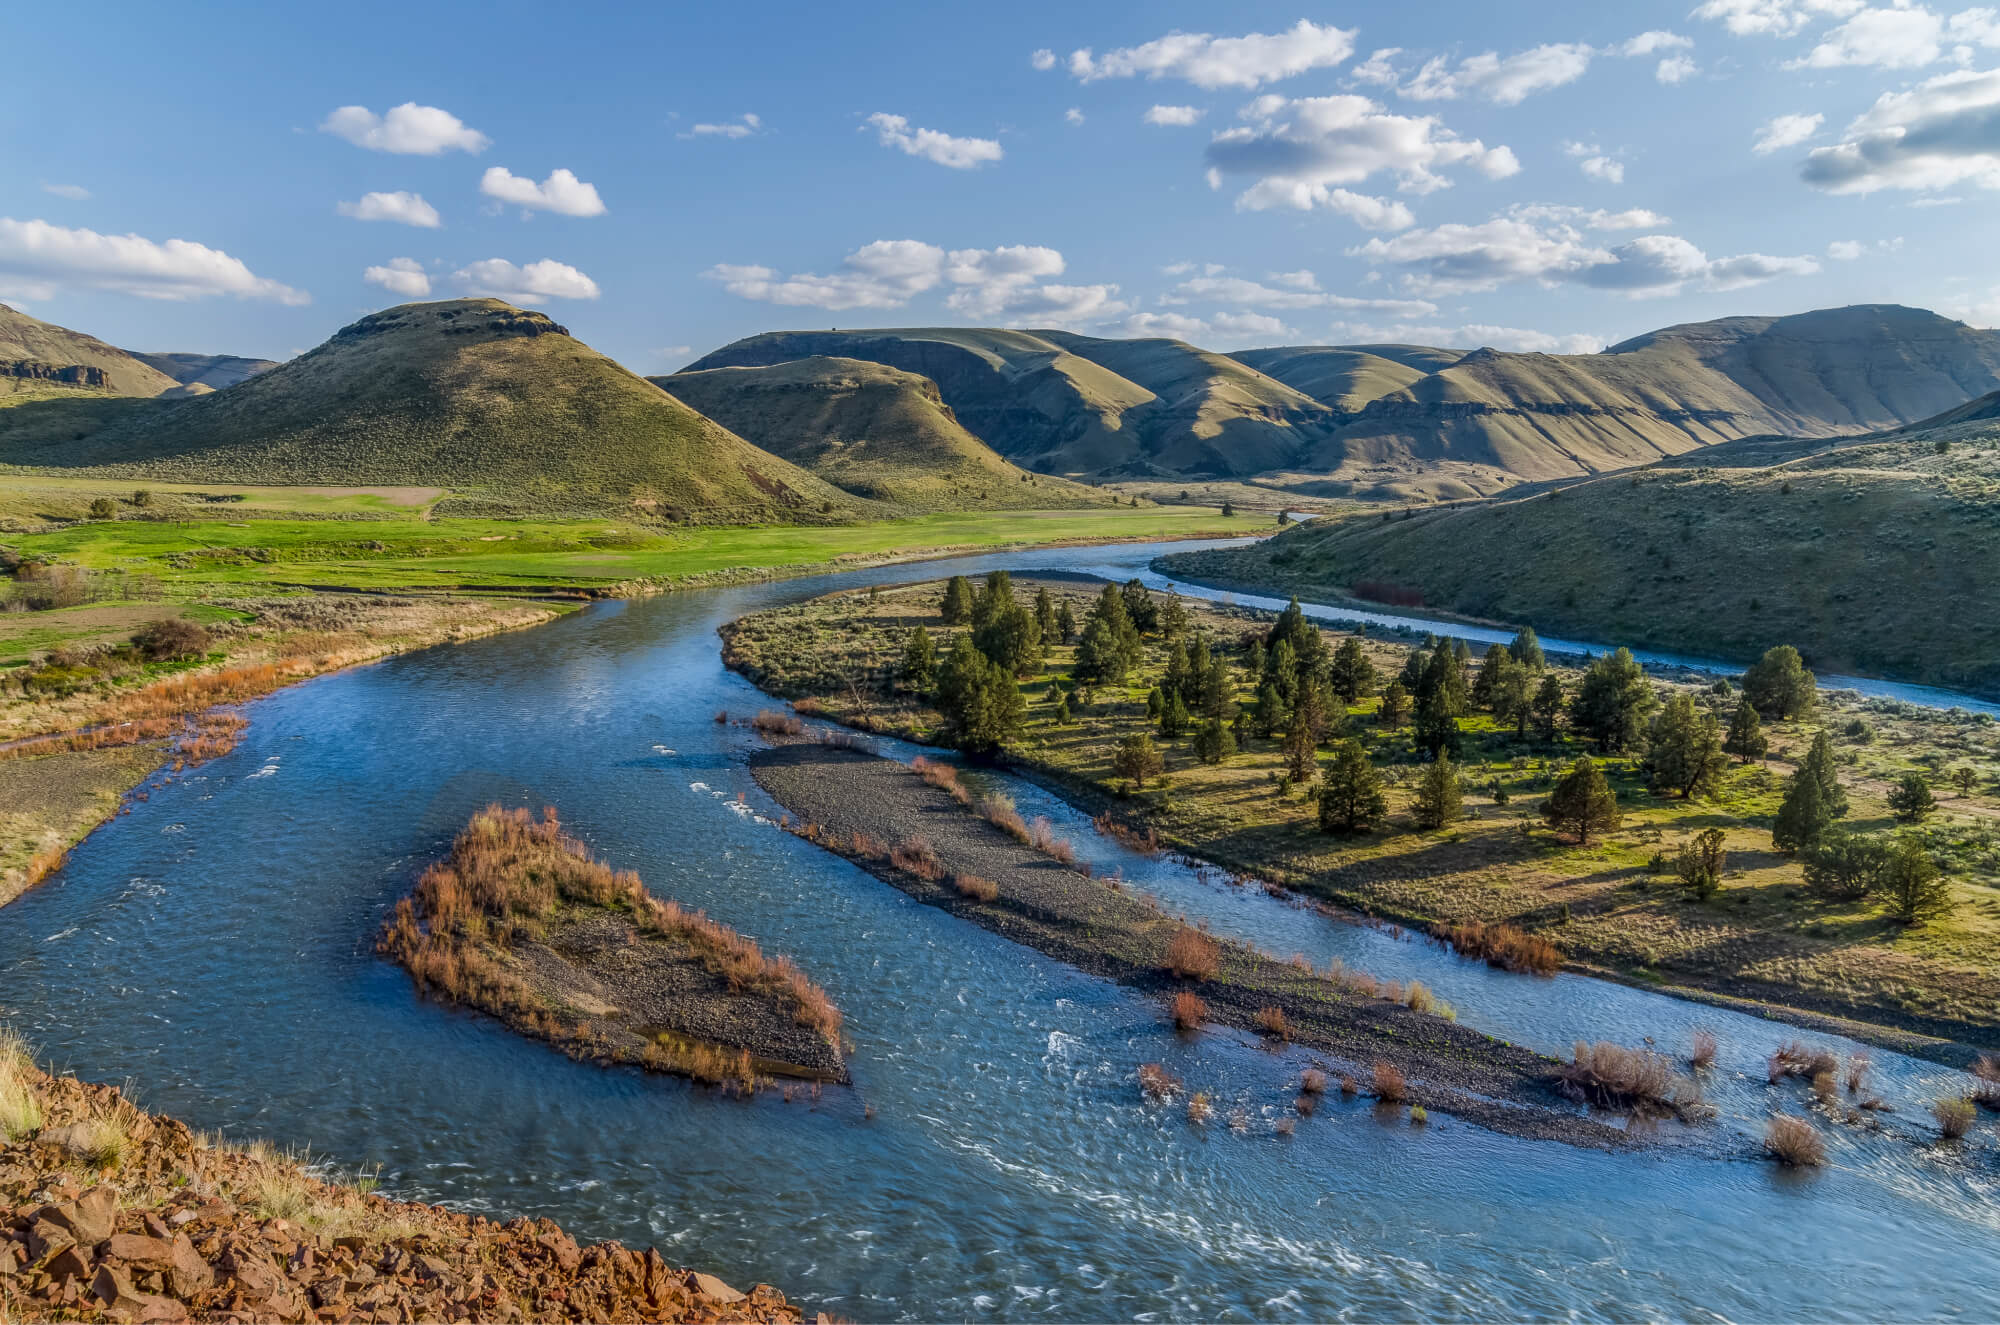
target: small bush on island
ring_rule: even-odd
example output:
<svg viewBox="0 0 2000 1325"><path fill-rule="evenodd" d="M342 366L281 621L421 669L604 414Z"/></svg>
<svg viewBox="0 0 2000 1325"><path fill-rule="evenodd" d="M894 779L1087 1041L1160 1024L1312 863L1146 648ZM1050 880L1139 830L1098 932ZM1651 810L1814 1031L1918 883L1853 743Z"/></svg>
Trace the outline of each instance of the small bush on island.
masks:
<svg viewBox="0 0 2000 1325"><path fill-rule="evenodd" d="M1682 1112L1689 1102L1684 1083L1677 1078L1666 1056L1650 1050L1633 1050L1604 1040L1593 1043L1576 1041L1571 1062L1560 1069L1559 1075L1569 1093L1598 1106L1662 1112Z"/></svg>
<svg viewBox="0 0 2000 1325"><path fill-rule="evenodd" d="M998 885L993 881L976 875L966 874L956 874L953 878L954 887L960 895L969 899L989 903L997 900L999 893Z"/></svg>
<svg viewBox="0 0 2000 1325"><path fill-rule="evenodd" d="M1220 968L1220 949L1215 940L1195 929L1183 926L1168 943L1162 962L1162 968L1180 979L1200 981L1212 979Z"/></svg>
<svg viewBox="0 0 2000 1325"><path fill-rule="evenodd" d="M1407 1085L1403 1072L1386 1060L1376 1060L1371 1067L1373 1093L1384 1103L1395 1104L1403 1102L1407 1097Z"/></svg>
<svg viewBox="0 0 2000 1325"><path fill-rule="evenodd" d="M1975 1105L1970 1097L1951 1097L1936 1101L1931 1108L1944 1140L1960 1140L1969 1133L1975 1119Z"/></svg>
<svg viewBox="0 0 2000 1325"><path fill-rule="evenodd" d="M1698 1070L1706 1070L1715 1064L1717 1053L1717 1042L1714 1033L1704 1028L1694 1032L1689 1060L1691 1066Z"/></svg>
<svg viewBox="0 0 2000 1325"><path fill-rule="evenodd" d="M1157 1102L1166 1099L1180 1087L1181 1082L1160 1063L1151 1062L1140 1065L1137 1072L1138 1079L1142 1092L1147 1099Z"/></svg>
<svg viewBox="0 0 2000 1325"><path fill-rule="evenodd" d="M1209 1014L1206 1003L1196 995L1187 991L1180 991L1172 998L1170 1010L1173 1023L1177 1030L1184 1032L1199 1031L1207 1021Z"/></svg>
<svg viewBox="0 0 2000 1325"><path fill-rule="evenodd" d="M1767 1124L1763 1144L1766 1153L1785 1167L1821 1167L1826 1161L1824 1141L1819 1131L1805 1118L1786 1114L1772 1117Z"/></svg>
<svg viewBox="0 0 2000 1325"><path fill-rule="evenodd" d="M1258 1009L1254 1016L1254 1023L1262 1034L1269 1038L1281 1041L1289 1041L1291 1034L1289 1025L1283 1009L1274 1005L1267 1005Z"/></svg>
<svg viewBox="0 0 2000 1325"><path fill-rule="evenodd" d="M1476 921L1447 927L1441 926L1433 933L1464 956L1483 959L1491 966L1513 972L1552 976L1560 970L1563 956L1553 943L1506 924L1488 924Z"/></svg>
<svg viewBox="0 0 2000 1325"><path fill-rule="evenodd" d="M158 661L168 661L199 657L207 653L211 643L210 633L204 626L185 617L177 616L157 619L149 623L132 637L132 641L146 657Z"/></svg>

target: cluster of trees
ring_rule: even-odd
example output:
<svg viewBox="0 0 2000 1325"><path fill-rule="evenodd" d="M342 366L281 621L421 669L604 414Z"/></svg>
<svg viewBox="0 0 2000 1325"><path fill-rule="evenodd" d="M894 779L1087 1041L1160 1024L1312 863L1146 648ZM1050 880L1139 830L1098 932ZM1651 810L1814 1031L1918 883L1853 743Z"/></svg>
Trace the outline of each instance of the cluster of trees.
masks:
<svg viewBox="0 0 2000 1325"><path fill-rule="evenodd" d="M1170 637L1166 667L1161 682L1148 693L1147 707L1162 736L1171 739L1195 732L1195 754L1205 763L1216 764L1237 752L1237 737L1232 722L1239 717L1234 695L1235 685L1223 660L1213 651L1205 634L1196 632L1189 646L1179 637ZM1185 618L1184 610L1176 597L1169 599L1169 608Z"/></svg>

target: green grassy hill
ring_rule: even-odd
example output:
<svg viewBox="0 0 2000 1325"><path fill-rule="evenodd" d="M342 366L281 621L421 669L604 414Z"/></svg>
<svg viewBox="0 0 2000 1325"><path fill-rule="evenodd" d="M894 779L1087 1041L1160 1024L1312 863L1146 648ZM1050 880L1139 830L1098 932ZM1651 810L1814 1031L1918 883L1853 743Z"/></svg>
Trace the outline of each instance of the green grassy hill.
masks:
<svg viewBox="0 0 2000 1325"><path fill-rule="evenodd" d="M82 333L36 319L0 303L0 405L25 403L72 393L154 397L180 386L175 378L135 356Z"/></svg>
<svg viewBox="0 0 2000 1325"><path fill-rule="evenodd" d="M545 316L486 298L398 306L360 319L309 353L217 392L94 417L32 404L0 413L0 464L162 480L284 484L433 485L461 490L451 509L548 514L611 512L679 520L738 522L771 520L836 521L871 512L870 506L737 437L580 342Z"/></svg>
<svg viewBox="0 0 2000 1325"><path fill-rule="evenodd" d="M851 493L914 511L1090 507L1113 504L1115 496L1055 477L1033 474L1006 461L960 425L930 379L876 363L833 357L816 357L760 368L717 368L648 378L679 400L759 447L792 462Z"/></svg>
<svg viewBox="0 0 2000 1325"><path fill-rule="evenodd" d="M1435 609L1535 627L1547 633L1745 661L1777 643L1798 645L1814 666L2000 693L2000 488L2000 392L1973 409L1954 410L1938 421L1831 446L1817 439L1729 443L1624 475L1601 476L1520 498L1314 522L1251 548L1170 557L1174 574L1324 597L1393 587Z"/></svg>

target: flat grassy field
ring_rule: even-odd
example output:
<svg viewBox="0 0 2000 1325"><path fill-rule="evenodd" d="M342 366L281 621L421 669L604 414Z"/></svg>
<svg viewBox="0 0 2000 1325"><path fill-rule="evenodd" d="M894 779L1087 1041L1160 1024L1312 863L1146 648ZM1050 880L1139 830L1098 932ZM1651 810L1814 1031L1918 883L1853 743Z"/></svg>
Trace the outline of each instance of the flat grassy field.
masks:
<svg viewBox="0 0 2000 1325"><path fill-rule="evenodd" d="M122 517L185 522L301 517L325 519L420 519L448 490L434 487L364 487L151 483L145 480L70 477L57 475L0 472L0 539L13 532L45 531L88 517L92 501L107 497L116 502ZM144 507L135 500L142 491L147 494Z"/></svg>
<svg viewBox="0 0 2000 1325"><path fill-rule="evenodd" d="M1194 758L1192 737L1160 739L1144 699L1164 671L1166 643L1148 638L1144 664L1121 686L1099 686L1064 725L1055 722L1052 684L1070 670L1072 649L1053 647L1042 672L1021 682L1029 721L1007 755L1071 788L1078 802L1156 830L1164 840L1228 868L1377 916L1423 926L1507 922L1553 941L1572 961L1653 984L1681 986L1995 1046L2000 1037L2000 724L1976 717L1845 695L1824 695L1816 721L1766 724L1773 747L1768 761L1731 765L1719 796L1690 802L1651 793L1631 757L1600 759L1620 799L1620 829L1582 848L1554 835L1538 814L1546 793L1583 747L1573 737L1522 740L1481 712L1466 719L1462 777L1466 818L1439 831L1416 828L1410 811L1422 765L1407 728L1380 729L1371 697L1347 712L1344 733L1359 738L1388 783L1389 814L1378 828L1354 837L1322 834L1305 790L1282 787L1281 741L1248 735L1239 754L1211 767ZM940 584L841 595L749 616L729 630L726 657L762 686L842 721L925 739L940 715L896 682L905 631L923 624L944 655L956 630L941 625ZM1941 811L1919 831L1952 873L1955 909L1948 918L1904 929L1872 902L1829 902L1806 888L1798 861L1773 850L1769 831L1786 779L1821 725L1830 732L1852 805L1846 826L1871 833L1896 828L1885 801L1894 779L1915 770L1933 779ZM1655 856L1671 861L1684 840L1711 826L1723 830L1728 863L1718 896L1696 903ZM1268 627L1269 614L1187 602L1191 617L1222 649L1240 705L1254 699L1237 642ZM1165 756L1167 780L1135 791L1112 773L1111 758L1121 738L1152 731ZM1401 668L1413 638L1362 637L1384 682ZM1094 592L1074 583L1043 581L1059 604L1068 597L1080 621ZM1654 679L1661 694L1680 688L1729 711L1735 705L1691 680ZM1962 797L1941 775L1962 765L1975 771L1974 791ZM1558 665L1556 672L1573 692L1580 670ZM1016 595L1028 601L1040 584L1021 578Z"/></svg>

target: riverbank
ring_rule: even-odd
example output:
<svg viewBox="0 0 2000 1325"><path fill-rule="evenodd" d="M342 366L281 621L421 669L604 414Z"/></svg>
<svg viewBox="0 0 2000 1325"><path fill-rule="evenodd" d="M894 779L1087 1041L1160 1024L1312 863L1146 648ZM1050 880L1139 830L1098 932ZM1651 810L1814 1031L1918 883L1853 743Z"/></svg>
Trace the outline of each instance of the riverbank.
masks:
<svg viewBox="0 0 2000 1325"><path fill-rule="evenodd" d="M1477 711L1462 722L1461 818L1442 829L1421 828L1412 817L1421 763L1401 731L1378 724L1379 697L1361 698L1336 715L1341 735L1358 740L1385 783L1386 814L1361 834L1321 833L1313 799L1287 778L1281 740L1242 728L1235 752L1211 765L1195 756L1192 733L1165 739L1147 708L1147 692L1163 678L1165 642L1154 638L1126 680L1080 693L1067 680L1074 649L1060 644L1020 685L1026 719L1002 757L1094 813L1107 809L1187 854L1335 906L1429 931L1467 923L1508 924L1552 942L1575 969L1666 992L1687 992L1852 1034L1873 1026L1876 1042L1961 1067L2000 1041L2000 894L1995 885L1994 729L1972 716L1825 695L1816 721L1770 725L1769 760L1730 764L1714 799L1655 796L1633 758L1598 759L1619 796L1620 827L1578 847L1543 827L1538 811L1555 775L1584 747L1574 736L1517 738L1510 726ZM828 598L758 614L724 628L724 661L764 688L831 719L920 741L936 742L942 715L900 678L904 632L923 625L942 657L957 632L937 614L941 583ZM1868 903L1823 898L1805 886L1797 859L1772 851L1769 832L1786 776L1821 728L1833 738L1856 830L1888 831L1887 791L1910 770L1935 777L1962 762L1976 772L1971 795L1940 792L1941 812L1920 832L1953 867L1954 912L1918 927L1896 925ZM1268 629L1273 613L1182 600L1193 630L1204 630L1226 668L1232 709L1255 702L1238 645L1248 632ZM1669 865L1682 839L1718 827L1727 862L1716 896L1700 902L1683 891ZM1138 789L1112 767L1120 742L1143 732L1157 741L1166 775ZM1070 581L1017 581L1023 600L1044 587L1081 622L1096 594ZM1409 643L1354 635L1385 682L1402 668ZM1658 681L1661 691L1734 706L1692 684ZM1551 668L1572 692L1577 669ZM1322 630L1329 650L1351 636Z"/></svg>
<svg viewBox="0 0 2000 1325"><path fill-rule="evenodd" d="M669 1267L656 1250L635 1253L614 1242L581 1245L551 1221L517 1219L505 1223L381 1196L366 1176L337 1182L303 1161L257 1145L240 1150L135 1106L116 1089L41 1072L13 1042L0 1048L0 1292L0 1319L108 1321L724 1321L799 1322L803 1313L767 1284L742 1293L711 1274Z"/></svg>
<svg viewBox="0 0 2000 1325"><path fill-rule="evenodd" d="M1633 1144L1624 1128L1582 1114L1559 1092L1558 1062L1461 1027L1420 988L1381 983L1359 971L1325 972L1201 934L1111 880L1093 879L1064 862L1059 843L1040 851L975 813L957 797L897 762L835 745L799 741L759 752L749 760L753 776L794 818L799 833L910 895L1086 972L1139 989L1162 1000L1162 1034L1174 1019L1232 1027L1327 1055L1329 1075L1354 1081L1392 1107L1406 1103L1462 1117L1498 1132L1604 1149ZM1377 1092L1378 1064L1388 1064L1402 1080L1398 1089ZM1176 1001L1190 996L1202 1005L1197 1015Z"/></svg>
<svg viewBox="0 0 2000 1325"><path fill-rule="evenodd" d="M494 805L474 815L444 860L430 866L383 927L376 950L403 965L421 991L439 1000L484 1011L520 1033L550 1042L576 1058L676 1074L749 1093L777 1075L816 1081L847 1081L837 1009L788 957L766 957L754 942L706 918L651 896L637 876L592 859L584 843L564 833L552 808L540 817Z"/></svg>

